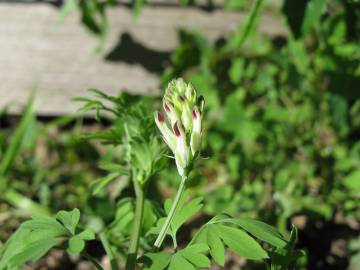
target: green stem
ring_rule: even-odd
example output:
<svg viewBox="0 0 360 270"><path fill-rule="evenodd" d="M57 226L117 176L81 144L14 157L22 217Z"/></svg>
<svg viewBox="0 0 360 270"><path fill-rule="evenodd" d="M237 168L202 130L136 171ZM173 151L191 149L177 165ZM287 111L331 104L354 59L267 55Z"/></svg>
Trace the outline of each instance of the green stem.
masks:
<svg viewBox="0 0 360 270"><path fill-rule="evenodd" d="M168 215L154 244L155 247L159 248L164 240L170 226L175 213L180 199L183 192L185 188L185 182L187 178L187 175L183 175L175 198Z"/></svg>
<svg viewBox="0 0 360 270"><path fill-rule="evenodd" d="M104 248L106 253L109 258L111 267L112 270L118 270L119 268L118 264L117 263L116 259L112 250L109 243L104 231L99 234L99 236L100 240Z"/></svg>
<svg viewBox="0 0 360 270"><path fill-rule="evenodd" d="M95 258L94 258L89 254L85 252L82 252L81 255L88 260L94 265L97 270L104 270L104 268L97 262Z"/></svg>
<svg viewBox="0 0 360 270"><path fill-rule="evenodd" d="M143 219L144 201L144 193L143 189L138 182L136 178L136 175L133 171L133 181L135 192L136 197L135 208L135 214L133 228L130 239L130 245L128 251L125 269L128 270L134 270L136 266L136 262L139 245L140 235L141 231L141 227Z"/></svg>
<svg viewBox="0 0 360 270"><path fill-rule="evenodd" d="M26 197L16 191L12 189L9 189L3 192L3 200L17 208L22 210L27 213L26 214L30 216L36 214L50 215L50 211L46 208Z"/></svg>

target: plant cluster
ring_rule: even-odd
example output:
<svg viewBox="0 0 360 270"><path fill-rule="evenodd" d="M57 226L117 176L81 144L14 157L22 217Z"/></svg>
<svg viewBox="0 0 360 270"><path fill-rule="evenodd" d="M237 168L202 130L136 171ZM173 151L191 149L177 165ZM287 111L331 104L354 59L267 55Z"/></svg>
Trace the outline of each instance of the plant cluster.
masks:
<svg viewBox="0 0 360 270"><path fill-rule="evenodd" d="M207 268L212 264L230 268L233 253L248 260L245 269L256 269L265 265L270 269L345 269L348 265L358 270L360 254L358 230L360 217L358 202L360 194L360 93L357 88L360 83L359 10L357 1L328 1L324 0L292 1L284 0L278 13L288 24L289 36L272 38L259 34L257 26L262 15L269 7L267 2L259 0L252 5L251 11L240 28L227 38L211 44L201 34L184 29L179 32L180 46L173 52L171 65L165 70L162 79L165 92L163 100L126 95L114 97L93 89L96 98L77 98L84 103L82 111L92 110L101 126L86 133L80 121L72 117L64 117L45 124L36 123L33 104L31 100L15 131L3 128L0 133L0 175L1 209L0 222L4 235L0 235L0 268L17 268L27 261L37 260L52 248L59 248L90 261L99 269L101 254L91 254L89 246L100 243L113 269L141 267L145 269L192 269ZM25 221L8 240L9 231L18 226L9 221L23 219L24 215L33 215L31 220ZM94 1L66 1L91 5ZM181 77L192 84L171 79ZM290 223L295 223L300 230L293 229ZM87 28L92 20L83 20ZM243 1L224 1L235 4ZM98 18L96 9L91 15ZM162 106L162 111L152 114ZM76 128L69 129L69 122ZM75 209L66 212L61 209ZM305 255L298 248L306 250Z"/></svg>
<svg viewBox="0 0 360 270"><path fill-rule="evenodd" d="M273 227L263 222L247 218L235 218L226 213L215 216L198 229L188 243L179 242L179 229L203 207L203 199L199 197L188 200L185 190L191 171L199 156L203 136L202 121L204 109L204 98L199 97L191 84L186 84L181 78L170 82L164 96L163 105L167 118L160 112L155 112L155 120L151 116L151 101L147 99L132 99L127 96L113 97L96 90L97 99L77 98L84 103L82 111L95 110L99 120L103 111L113 113L113 125L106 130L82 135L88 139L99 139L104 143L111 144L114 152L101 166L109 174L92 182L90 188L91 196L107 199L106 188L112 185L120 185L129 184L134 196L124 197L123 188L114 187L117 191L112 201L112 209L106 212L116 212L106 221L106 214L89 216L79 226L80 212L77 208L71 211L60 211L54 216L49 213L33 214L32 219L23 223L2 247L0 269L17 269L29 261L36 261L54 247L63 249L72 254L79 255L92 262L97 269L104 269L101 265L86 249L86 241L97 239L101 242L113 269L120 269L120 265L130 270L139 268L146 269L197 269L211 267L211 258L221 266L225 265L225 247L242 257L252 260L262 261L272 269L286 269L304 254L293 248L297 237L295 228L288 240ZM178 173L181 178L179 188L174 200L166 200L163 207L150 196L149 190L156 180L155 175L166 166L164 147L157 138L154 127L154 121L160 131L163 139L173 153ZM171 236L174 248L170 251L161 249L166 236Z"/></svg>

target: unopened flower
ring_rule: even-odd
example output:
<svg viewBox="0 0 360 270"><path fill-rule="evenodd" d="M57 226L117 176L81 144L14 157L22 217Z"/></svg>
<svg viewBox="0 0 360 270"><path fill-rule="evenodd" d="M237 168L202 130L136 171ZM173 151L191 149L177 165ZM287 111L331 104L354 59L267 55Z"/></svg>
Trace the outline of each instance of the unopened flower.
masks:
<svg viewBox="0 0 360 270"><path fill-rule="evenodd" d="M168 85L163 100L163 106L165 113L157 112L155 114L155 121L161 133L164 140L174 154L175 159L178 171L182 177L186 169L193 160L197 157L200 150L202 137L202 116L204 103L204 99L202 96L198 97L196 91L190 83L187 85L183 79L177 79L171 81ZM173 127L170 130L169 126Z"/></svg>

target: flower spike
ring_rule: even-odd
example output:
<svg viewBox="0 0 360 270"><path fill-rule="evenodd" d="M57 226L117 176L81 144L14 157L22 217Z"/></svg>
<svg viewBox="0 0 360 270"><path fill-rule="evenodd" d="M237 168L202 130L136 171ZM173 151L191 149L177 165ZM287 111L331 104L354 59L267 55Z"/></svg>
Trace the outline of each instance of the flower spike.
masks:
<svg viewBox="0 0 360 270"><path fill-rule="evenodd" d="M198 156L200 150L202 137L202 116L204 104L204 99L202 96L198 97L195 88L189 83L187 84L181 77L180 79L172 80L168 85L163 98L163 107L165 114L158 112L155 113L155 121L161 133L164 140L173 152L179 174L183 176L188 167ZM168 126L168 122L172 126L172 131Z"/></svg>

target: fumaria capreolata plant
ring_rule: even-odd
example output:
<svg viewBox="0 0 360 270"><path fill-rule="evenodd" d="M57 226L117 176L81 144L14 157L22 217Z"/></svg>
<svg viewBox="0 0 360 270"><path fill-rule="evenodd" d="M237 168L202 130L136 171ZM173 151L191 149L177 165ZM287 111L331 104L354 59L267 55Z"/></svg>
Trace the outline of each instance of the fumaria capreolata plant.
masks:
<svg viewBox="0 0 360 270"><path fill-rule="evenodd" d="M186 187L195 163L199 160L202 141L206 140L203 132L204 108L205 99L197 94L193 86L182 79L176 79L169 83L164 95L162 102L164 112L156 111L154 120L151 113L154 102L146 97L134 97L124 94L117 97L107 95L97 90L92 90L96 95L95 99L83 98L76 98L84 103L82 111L95 110L97 119L101 120L103 110L112 115L112 126L107 130L82 135L83 139L96 139L108 144L110 154L100 164L100 168L107 172L105 176L93 181L89 187L89 198L107 198L110 191L114 208L106 211L115 213L105 220L102 215L87 211L80 220L80 210L60 211L55 215L33 215L31 220L25 221L0 249L0 270L18 269L25 263L38 260L53 248L58 248L89 261L98 269L104 269L98 260L100 255L88 252L86 242L91 240L100 242L110 262L112 270L120 269L185 270L209 268L213 263L226 267L226 248L245 259L264 262L270 270L290 269L303 254L294 247L298 233L294 227L289 237L285 237L273 227L263 222L247 218L235 218L226 213L214 216L192 234L189 241L178 241L178 230L200 210L204 204L201 197L189 198ZM166 148L158 139L155 123L165 143L172 153L180 179L178 190L173 200L166 200L163 207L159 206L154 195L148 190L156 185L157 173L169 167L166 157ZM129 196L122 192L126 188L133 191L134 197ZM106 190L111 186L121 185L115 190ZM168 235L172 241L172 249L169 242L164 241Z"/></svg>

